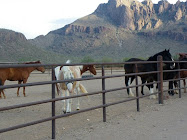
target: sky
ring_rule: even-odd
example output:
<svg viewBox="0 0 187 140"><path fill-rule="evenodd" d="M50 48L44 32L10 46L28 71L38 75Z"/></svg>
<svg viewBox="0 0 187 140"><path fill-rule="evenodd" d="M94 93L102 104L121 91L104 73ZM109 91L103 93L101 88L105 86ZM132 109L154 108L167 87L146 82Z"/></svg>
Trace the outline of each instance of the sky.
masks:
<svg viewBox="0 0 187 140"><path fill-rule="evenodd" d="M95 11L99 4L108 2L108 0L0 0L0 28L2 28L9 29L14 31L23 33L26 37L28 39L32 39L38 36L39 35L45 35L49 32L53 30L58 29L66 25L67 24L71 23L77 19L83 17L92 13ZM168 2L174 4L178 0L168 0ZM158 0L152 0L154 4L155 3L158 3ZM185 0L180 0L183 1L187 1Z"/></svg>

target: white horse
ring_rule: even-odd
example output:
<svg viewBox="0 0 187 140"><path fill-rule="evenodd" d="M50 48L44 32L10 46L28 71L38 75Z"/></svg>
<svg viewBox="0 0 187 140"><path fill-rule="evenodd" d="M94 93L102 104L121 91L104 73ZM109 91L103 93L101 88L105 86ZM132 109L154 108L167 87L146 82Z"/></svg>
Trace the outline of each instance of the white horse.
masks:
<svg viewBox="0 0 187 140"><path fill-rule="evenodd" d="M55 75L58 81L59 80L64 80L77 78L81 78L81 74L80 69L78 66L65 66L61 67L59 66L55 68ZM74 92L75 92L77 96L80 92L80 91L84 93L88 93L84 86L79 82L81 81L75 81L71 82L59 83L58 84L59 89L62 91L62 97L69 96L70 94L74 94ZM65 99L67 100L62 100L63 104L63 112L66 113L70 113L71 111L71 109L72 99ZM79 98L77 98L77 110L81 109L80 108Z"/></svg>

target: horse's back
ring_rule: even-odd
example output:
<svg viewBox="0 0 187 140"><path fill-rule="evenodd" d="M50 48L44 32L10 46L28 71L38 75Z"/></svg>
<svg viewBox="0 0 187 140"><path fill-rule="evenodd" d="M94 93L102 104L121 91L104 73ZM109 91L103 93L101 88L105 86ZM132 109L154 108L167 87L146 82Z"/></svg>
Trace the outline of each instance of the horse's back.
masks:
<svg viewBox="0 0 187 140"><path fill-rule="evenodd" d="M74 78L81 78L81 74L80 67L78 66L70 66L70 70L71 70L74 76Z"/></svg>
<svg viewBox="0 0 187 140"><path fill-rule="evenodd" d="M180 63L180 68L183 69L187 69L187 62L187 58L183 58L179 61L186 61L186 62Z"/></svg>
<svg viewBox="0 0 187 140"><path fill-rule="evenodd" d="M134 72L134 66L136 65L132 64L125 64L124 67L126 73L130 73ZM130 59L125 62L131 62L142 61L146 61L138 58L130 58Z"/></svg>
<svg viewBox="0 0 187 140"><path fill-rule="evenodd" d="M146 61L138 58L130 58L130 59L125 62L127 62L140 61Z"/></svg>

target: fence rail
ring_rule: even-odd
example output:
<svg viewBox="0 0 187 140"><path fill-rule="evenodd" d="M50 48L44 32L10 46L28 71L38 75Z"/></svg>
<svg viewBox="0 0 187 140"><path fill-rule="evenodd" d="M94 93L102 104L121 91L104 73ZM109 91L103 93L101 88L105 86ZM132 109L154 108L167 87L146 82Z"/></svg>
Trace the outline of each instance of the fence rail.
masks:
<svg viewBox="0 0 187 140"><path fill-rule="evenodd" d="M66 64L25 64L0 64L0 68L14 68L29 67L38 66L51 67L52 73L51 81L40 82L21 84L17 84L0 86L0 89L4 89L21 87L28 86L36 86L50 84L52 85L52 98L50 99L40 101L32 102L24 104L20 104L12 106L0 107L0 111L4 111L19 108L42 104L51 102L52 104L52 113L51 117L46 118L31 122L23 124L20 124L12 127L1 129L0 128L0 133L1 133L21 128L41 123L48 121L52 121L52 139L55 139L55 120L64 117L84 112L100 108L103 108L103 120L105 123L106 119L106 108L110 106L130 101L135 100L136 100L137 106L137 111L139 111L140 110L139 105L139 99L142 98L152 95L158 94L159 96L158 100L159 104L163 104L163 92L166 92L170 90L163 90L163 82L168 82L173 80L163 80L163 72L178 72L186 70L187 69L167 70L163 70L163 62L166 63L172 63L169 61L163 61L161 57L158 57L158 61L150 61L152 62L144 61L133 62L115 63L90 63L101 67L101 72L102 76L90 77L76 79L68 80L55 80L54 75L54 67L61 65L66 66L85 65L88 63ZM83 94L76 95L65 97L60 97L56 98L55 95L55 84L57 83L79 81L91 80L95 80L97 79L101 79L102 81L102 90L100 91ZM86 96L95 95L96 94L102 94L102 101L103 101L101 105L96 106L69 113L70 114L55 115L55 102L57 101L74 98ZM135 76L136 80L136 85L132 86L116 88L107 90L105 88L106 81L104 81L108 78L124 77L126 76ZM109 92L113 92L114 91L127 89L128 88L136 88L136 97L131 98L119 101L118 102L106 103L106 99L105 95ZM120 64L135 64L135 69L136 67L135 73L127 74L110 75L108 76L105 75L105 66L112 65L118 65ZM153 93L148 95L142 95L140 96L138 91L138 87L147 85L151 85L152 84L158 84L158 92ZM149 83L141 84L138 83L138 76L142 75L146 75L144 74L157 74L158 78L158 81L153 82ZM157 63L157 71L145 72L138 72L137 65L138 64L146 64L148 63ZM179 88L175 88L180 92L181 88L179 83ZM186 78L182 78L178 77L180 78L174 80L183 80ZM175 62L178 63L182 63L184 62L178 61ZM181 94L178 96L181 97Z"/></svg>

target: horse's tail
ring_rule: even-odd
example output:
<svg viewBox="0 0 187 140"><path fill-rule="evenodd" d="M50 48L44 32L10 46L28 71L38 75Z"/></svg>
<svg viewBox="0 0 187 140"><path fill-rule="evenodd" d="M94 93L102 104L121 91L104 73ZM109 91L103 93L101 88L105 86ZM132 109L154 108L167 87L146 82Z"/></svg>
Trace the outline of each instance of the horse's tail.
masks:
<svg viewBox="0 0 187 140"><path fill-rule="evenodd" d="M67 64L71 63L71 61L69 60L67 60L66 63Z"/></svg>
<svg viewBox="0 0 187 140"><path fill-rule="evenodd" d="M0 99L1 97L1 93L3 93L4 98L6 98L5 93L4 95L3 89L0 89ZM3 86L2 81L0 78L0 86Z"/></svg>
<svg viewBox="0 0 187 140"><path fill-rule="evenodd" d="M0 86L3 86L2 81L0 78ZM4 90L2 89L0 89L0 92Z"/></svg>
<svg viewBox="0 0 187 140"><path fill-rule="evenodd" d="M79 84L79 87L82 93L88 93L85 87L81 84Z"/></svg>

